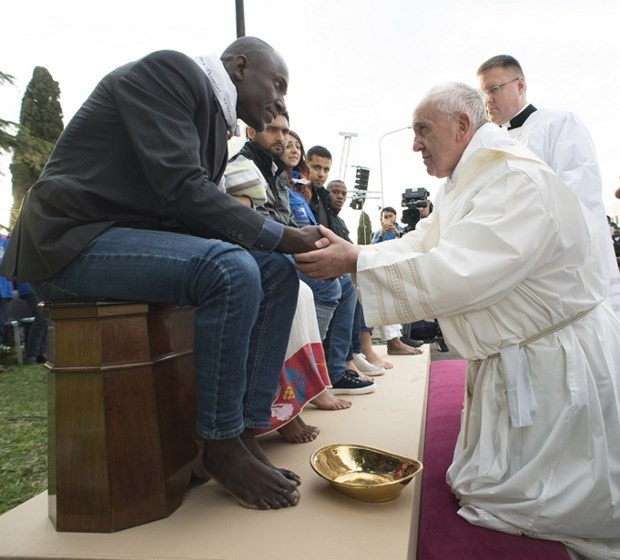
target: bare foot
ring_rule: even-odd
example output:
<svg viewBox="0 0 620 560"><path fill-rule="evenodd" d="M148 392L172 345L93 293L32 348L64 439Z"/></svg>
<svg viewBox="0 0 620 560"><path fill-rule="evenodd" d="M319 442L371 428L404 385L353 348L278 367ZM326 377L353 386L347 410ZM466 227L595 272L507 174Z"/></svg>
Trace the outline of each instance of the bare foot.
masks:
<svg viewBox="0 0 620 560"><path fill-rule="evenodd" d="M383 360L374 350L370 350L368 354L365 353L367 360L374 365L376 365L385 369L391 369L394 367L392 363Z"/></svg>
<svg viewBox="0 0 620 560"><path fill-rule="evenodd" d="M240 437L221 440L205 440L203 460L205 471L219 483L244 507L256 509L277 509L297 505L300 495L295 483L284 476L281 472L257 459L244 444Z"/></svg>
<svg viewBox="0 0 620 560"><path fill-rule="evenodd" d="M290 443L306 443L315 440L320 432L319 428L308 425L298 416L277 430L286 441Z"/></svg>
<svg viewBox="0 0 620 560"><path fill-rule="evenodd" d="M418 349L405 344L398 338L395 338L387 341L387 351L388 355L415 355L422 354L422 351Z"/></svg>
<svg viewBox="0 0 620 560"><path fill-rule="evenodd" d="M324 391L312 400L311 403L318 408L324 410L341 410L350 408L352 406L352 402L348 400L342 399L337 397L328 391Z"/></svg>
<svg viewBox="0 0 620 560"><path fill-rule="evenodd" d="M250 453L262 463L278 471L291 482L297 485L301 484L301 478L295 473L287 469L274 466L268 458L257 440L253 430L246 429L239 437Z"/></svg>
<svg viewBox="0 0 620 560"><path fill-rule="evenodd" d="M364 381L374 382L375 380L371 377L361 372L357 369L352 361L346 361L346 370L352 375Z"/></svg>
<svg viewBox="0 0 620 560"><path fill-rule="evenodd" d="M371 377L360 372L354 367L349 367L349 362L347 362L347 372L351 375L360 379L361 380L365 381L374 382L375 380Z"/></svg>
<svg viewBox="0 0 620 560"><path fill-rule="evenodd" d="M385 369L393 369L393 364L389 362L385 361L374 351L374 347L372 343L372 338L371 333L366 331L362 331L360 336L361 340L362 351L366 357L369 362Z"/></svg>

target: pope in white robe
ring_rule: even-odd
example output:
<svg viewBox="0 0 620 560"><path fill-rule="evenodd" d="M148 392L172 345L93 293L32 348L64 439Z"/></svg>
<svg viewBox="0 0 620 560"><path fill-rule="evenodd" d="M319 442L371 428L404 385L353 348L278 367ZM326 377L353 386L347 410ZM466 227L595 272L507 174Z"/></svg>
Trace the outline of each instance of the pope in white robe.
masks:
<svg viewBox="0 0 620 560"><path fill-rule="evenodd" d="M414 112L415 150L421 153L429 174L447 178L438 209L405 237L373 246L347 248L326 231L321 250L295 256L300 269L314 277L331 277L353 268L368 325L438 318L445 340L468 361L466 397L459 437L446 479L460 502L459 514L475 525L563 542L586 557L600 560L620 557L620 325L606 299L608 270L601 254L597 228L586 221L581 203L545 163L499 128L485 123L484 108L478 92L462 84L451 84L430 92Z"/></svg>

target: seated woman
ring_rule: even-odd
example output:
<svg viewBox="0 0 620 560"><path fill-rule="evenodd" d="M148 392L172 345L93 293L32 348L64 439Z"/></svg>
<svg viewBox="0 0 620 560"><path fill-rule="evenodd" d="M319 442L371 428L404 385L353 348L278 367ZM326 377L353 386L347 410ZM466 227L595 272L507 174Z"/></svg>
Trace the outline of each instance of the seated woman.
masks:
<svg viewBox="0 0 620 560"><path fill-rule="evenodd" d="M309 402L321 409L332 410L344 409L351 407L351 402L335 397L326 389L331 386L315 314L312 290L300 281L298 302L289 339L285 360L281 374L277 393L272 405L271 425L269 429L259 431L258 434L265 434L277 430L284 439L292 443L302 443L313 441L321 431L316 427L306 424L301 418L300 413Z"/></svg>
<svg viewBox="0 0 620 560"><path fill-rule="evenodd" d="M330 384L314 306L313 294L309 287L300 282L299 296L277 393L273 402L270 428L256 432L261 435L277 430L284 439L291 443L303 443L313 441L318 435L320 431L317 427L308 425L301 419L300 413L309 401L318 408L329 410L349 409L351 401L338 398L326 390ZM238 160L229 164L225 177L226 190L244 202L253 201L255 205L260 205L264 200L265 187L261 173L250 160Z"/></svg>

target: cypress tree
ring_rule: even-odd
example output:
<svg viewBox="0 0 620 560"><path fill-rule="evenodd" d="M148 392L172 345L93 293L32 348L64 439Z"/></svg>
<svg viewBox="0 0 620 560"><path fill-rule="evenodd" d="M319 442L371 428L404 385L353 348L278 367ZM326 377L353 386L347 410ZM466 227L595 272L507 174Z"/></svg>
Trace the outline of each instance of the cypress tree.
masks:
<svg viewBox="0 0 620 560"><path fill-rule="evenodd" d="M48 70L43 67L35 67L31 81L28 85L22 101L18 133L15 138L13 159L11 163L13 204L10 222L12 228L27 190L35 183L41 173L58 138L63 130L62 111L59 100L60 92L58 82L54 81Z"/></svg>

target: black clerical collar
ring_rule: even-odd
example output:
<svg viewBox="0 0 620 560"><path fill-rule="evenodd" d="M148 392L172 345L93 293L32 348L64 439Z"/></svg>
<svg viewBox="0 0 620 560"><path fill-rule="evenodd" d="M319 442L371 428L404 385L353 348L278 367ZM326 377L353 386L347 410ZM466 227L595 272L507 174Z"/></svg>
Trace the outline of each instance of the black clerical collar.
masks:
<svg viewBox="0 0 620 560"><path fill-rule="evenodd" d="M532 104L530 104L526 107L519 113L509 121L508 125L507 130L515 129L521 127L525 122L530 115L537 110Z"/></svg>

